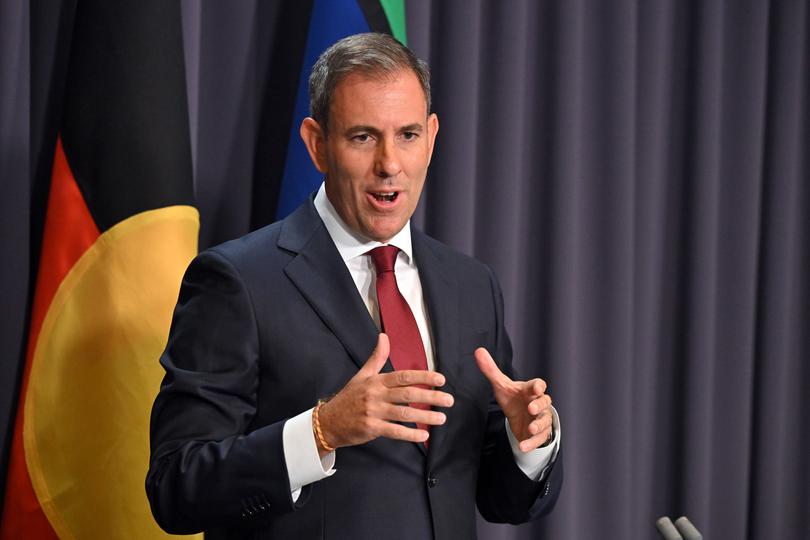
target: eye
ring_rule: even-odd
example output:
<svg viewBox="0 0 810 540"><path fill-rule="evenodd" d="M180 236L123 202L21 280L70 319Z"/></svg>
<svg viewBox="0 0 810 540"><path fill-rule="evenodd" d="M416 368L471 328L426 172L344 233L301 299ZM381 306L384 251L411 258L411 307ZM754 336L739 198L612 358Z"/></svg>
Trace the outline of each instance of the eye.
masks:
<svg viewBox="0 0 810 540"><path fill-rule="evenodd" d="M365 133L361 133L356 135L352 136L352 141L360 143L364 143L369 142L370 138L369 134Z"/></svg>
<svg viewBox="0 0 810 540"><path fill-rule="evenodd" d="M407 141L411 141L416 139L419 136L417 132L407 131L403 133L403 139Z"/></svg>

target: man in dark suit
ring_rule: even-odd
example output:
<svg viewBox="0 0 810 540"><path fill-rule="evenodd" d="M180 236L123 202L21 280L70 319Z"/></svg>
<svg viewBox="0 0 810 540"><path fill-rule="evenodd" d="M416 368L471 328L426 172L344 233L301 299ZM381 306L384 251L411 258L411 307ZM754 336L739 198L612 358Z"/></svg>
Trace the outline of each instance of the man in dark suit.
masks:
<svg viewBox="0 0 810 540"><path fill-rule="evenodd" d="M214 538L335 538L450 539L475 537L475 506L490 521L520 523L551 511L562 483L559 423L543 380L515 381L511 366L511 345L503 323L502 295L495 277L486 266L447 247L410 227L432 154L439 119L431 111L428 67L392 37L367 33L342 40L322 54L310 78L311 116L303 121L300 132L314 163L326 178L319 191L285 220L199 254L185 274L166 350L160 361L167 372L152 413L150 470L145 484L156 520L167 532L188 533L205 530Z"/></svg>

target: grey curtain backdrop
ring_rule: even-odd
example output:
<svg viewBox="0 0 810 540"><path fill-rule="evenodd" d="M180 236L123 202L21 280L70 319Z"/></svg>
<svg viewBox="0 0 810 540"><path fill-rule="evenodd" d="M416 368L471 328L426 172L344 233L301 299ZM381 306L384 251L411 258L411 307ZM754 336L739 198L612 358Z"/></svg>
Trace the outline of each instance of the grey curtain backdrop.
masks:
<svg viewBox="0 0 810 540"><path fill-rule="evenodd" d="M31 259L31 240L29 226L31 221L32 185L29 155L30 149L29 138L30 83L29 2L22 0L0 0L0 451L0 479L4 479L17 399L16 389L21 371L27 329ZM5 490L0 489L0 501Z"/></svg>
<svg viewBox="0 0 810 540"><path fill-rule="evenodd" d="M517 362L526 374L545 376L562 418L566 478L559 506L547 522L518 528L480 527L491 538L651 538L651 524L657 516L687 514L709 539L810 538L810 324L810 144L808 3L803 1L594 1L408 2L410 45L432 64L441 129L421 216L427 231L491 264L502 280Z"/></svg>
<svg viewBox="0 0 810 540"><path fill-rule="evenodd" d="M517 365L524 375L545 377L562 419L566 474L562 497L554 513L544 521L517 527L480 523L481 539L653 538L656 517L688 515L709 539L800 539L810 535L810 207L810 8L805 0L421 1L406 1L409 45L433 66L434 106L442 127L416 224L438 238L492 265L502 282ZM269 66L287 3L250 0L234 3L182 0L197 197L202 217L201 248L243 234L273 214L258 168L268 142L260 136L263 105L276 82ZM3 427L7 427L24 333L30 265L39 246L16 224L34 220L37 209L23 152L29 150L28 124L18 111L26 106L28 37L19 17L27 17L27 2L16 0L2 4L0 23L3 263Z"/></svg>

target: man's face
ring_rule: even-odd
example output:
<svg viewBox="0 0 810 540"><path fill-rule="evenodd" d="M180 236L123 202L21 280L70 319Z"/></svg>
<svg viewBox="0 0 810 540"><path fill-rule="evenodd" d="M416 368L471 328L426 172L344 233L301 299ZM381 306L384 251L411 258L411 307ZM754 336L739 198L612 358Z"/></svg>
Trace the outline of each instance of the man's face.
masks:
<svg viewBox="0 0 810 540"><path fill-rule="evenodd" d="M325 183L327 196L345 223L354 231L374 240L386 242L402 229L415 210L423 187L438 128L438 120L435 114L428 116L425 96L415 74L408 69L389 77L371 78L358 73L348 75L337 85L330 110L328 137L324 137L319 125L309 117L302 125L301 133L315 165L326 177Z"/></svg>

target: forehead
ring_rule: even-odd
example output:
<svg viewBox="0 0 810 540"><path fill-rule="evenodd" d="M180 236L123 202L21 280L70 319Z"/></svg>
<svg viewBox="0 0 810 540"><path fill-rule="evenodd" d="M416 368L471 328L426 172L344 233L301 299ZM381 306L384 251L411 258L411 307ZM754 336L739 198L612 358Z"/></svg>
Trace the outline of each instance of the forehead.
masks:
<svg viewBox="0 0 810 540"><path fill-rule="evenodd" d="M416 122L423 122L427 115L426 97L417 77L411 70L402 70L397 72L374 75L357 72L351 73L339 81L336 87L330 109L330 118L339 124L374 123L384 121L400 121L404 124Z"/></svg>

